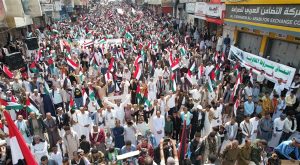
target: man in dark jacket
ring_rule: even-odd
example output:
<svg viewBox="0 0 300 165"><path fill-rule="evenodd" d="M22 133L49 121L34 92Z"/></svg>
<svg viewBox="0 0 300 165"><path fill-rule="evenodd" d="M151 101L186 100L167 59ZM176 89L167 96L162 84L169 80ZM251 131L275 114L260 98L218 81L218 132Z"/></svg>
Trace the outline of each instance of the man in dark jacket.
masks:
<svg viewBox="0 0 300 165"><path fill-rule="evenodd" d="M191 160L193 164L201 164L202 160L202 156L200 156L204 154L205 147L203 142L202 144L201 140L200 142L201 135L198 131L197 133L196 131L194 139L191 141L189 145L190 145L190 151L191 155L190 156L190 160Z"/></svg>

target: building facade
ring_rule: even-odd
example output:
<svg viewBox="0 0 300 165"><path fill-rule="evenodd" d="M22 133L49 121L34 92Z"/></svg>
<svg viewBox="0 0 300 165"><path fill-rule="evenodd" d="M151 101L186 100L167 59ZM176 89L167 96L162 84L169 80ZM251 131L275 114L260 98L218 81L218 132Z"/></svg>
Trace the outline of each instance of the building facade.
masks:
<svg viewBox="0 0 300 165"><path fill-rule="evenodd" d="M257 55L259 55L274 61L299 69L300 67L300 0L263 0L228 0L226 3L226 10L223 34L231 36L235 45L242 49Z"/></svg>

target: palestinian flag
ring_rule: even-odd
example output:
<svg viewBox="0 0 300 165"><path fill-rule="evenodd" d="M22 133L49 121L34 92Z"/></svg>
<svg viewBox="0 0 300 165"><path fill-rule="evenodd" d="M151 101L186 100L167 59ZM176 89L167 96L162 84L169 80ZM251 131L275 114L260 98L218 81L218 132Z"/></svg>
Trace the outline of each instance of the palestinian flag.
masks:
<svg viewBox="0 0 300 165"><path fill-rule="evenodd" d="M102 39L97 42L100 44L106 44L106 38Z"/></svg>
<svg viewBox="0 0 300 165"><path fill-rule="evenodd" d="M186 49L182 46L179 50L181 55L183 56L187 55L187 53Z"/></svg>
<svg viewBox="0 0 300 165"><path fill-rule="evenodd" d="M75 103L73 98L71 96L70 98L69 109L71 110L75 110Z"/></svg>
<svg viewBox="0 0 300 165"><path fill-rule="evenodd" d="M177 59L175 59L172 63L171 68L173 72L177 70L179 67L180 69L180 61L178 57Z"/></svg>
<svg viewBox="0 0 300 165"><path fill-rule="evenodd" d="M26 107L27 111L27 112L31 113L29 112L35 112L38 116L40 113L39 109L36 103L29 97L28 99L27 97L26 103L27 109Z"/></svg>
<svg viewBox="0 0 300 165"><path fill-rule="evenodd" d="M13 109L14 110L18 110L23 109L24 106L21 104L14 102L8 102L7 101L8 105L6 105L5 109L8 110L12 110Z"/></svg>
<svg viewBox="0 0 300 165"><path fill-rule="evenodd" d="M10 144L12 159L12 164L18 164L19 160L24 160L25 158L25 164L35 165L39 165L38 164L34 158L29 148L24 139L24 138L16 126L10 115L7 111L3 111L3 114L7 122L8 129L9 135Z"/></svg>
<svg viewBox="0 0 300 165"><path fill-rule="evenodd" d="M129 40L133 40L134 37L133 36L130 32L126 32L125 37L125 38Z"/></svg>
<svg viewBox="0 0 300 165"><path fill-rule="evenodd" d="M215 68L215 72L214 70L216 78L217 79L218 79L220 75L220 68L218 64L217 64Z"/></svg>
<svg viewBox="0 0 300 165"><path fill-rule="evenodd" d="M48 95L50 94L50 89L48 84L47 81L44 80L44 90L45 94L49 94Z"/></svg>
<svg viewBox="0 0 300 165"><path fill-rule="evenodd" d="M176 92L177 87L175 78L175 74L173 74L172 77L172 91L175 92Z"/></svg>
<svg viewBox="0 0 300 165"><path fill-rule="evenodd" d="M38 71L37 67L36 66L36 62L35 61L31 63L29 67L31 72L33 73L37 73Z"/></svg>
<svg viewBox="0 0 300 165"><path fill-rule="evenodd" d="M233 69L234 71L234 75L237 76L238 76L239 72L239 65L240 64L236 63Z"/></svg>
<svg viewBox="0 0 300 165"><path fill-rule="evenodd" d="M195 61L191 66L189 70L193 73L195 72L196 66Z"/></svg>
<svg viewBox="0 0 300 165"><path fill-rule="evenodd" d="M75 70L79 68L79 64L78 64L70 58L68 57L66 57L67 64L74 70Z"/></svg>
<svg viewBox="0 0 300 165"><path fill-rule="evenodd" d="M240 104L240 102L239 98L237 99L236 100L234 104L234 114L236 117L236 113L238 108Z"/></svg>
<svg viewBox="0 0 300 165"><path fill-rule="evenodd" d="M147 99L146 98L144 105L148 108L152 106L151 102Z"/></svg>
<svg viewBox="0 0 300 165"><path fill-rule="evenodd" d="M3 65L2 69L3 71L7 76L7 77L11 78L10 79L14 77L14 75L9 69L7 66Z"/></svg>
<svg viewBox="0 0 300 165"><path fill-rule="evenodd" d="M0 98L0 105L7 106L8 104L6 101Z"/></svg>
<svg viewBox="0 0 300 165"><path fill-rule="evenodd" d="M189 69L186 75L186 77L190 84L193 85L194 83L192 76L192 73Z"/></svg>
<svg viewBox="0 0 300 165"><path fill-rule="evenodd" d="M134 67L136 67L135 70L134 74L134 78L137 80L140 80L140 78L142 74L142 67L141 69L140 64L138 64Z"/></svg>
<svg viewBox="0 0 300 165"><path fill-rule="evenodd" d="M113 57L110 59L110 63L108 67L107 72L114 72L114 70L115 64L114 66L115 61Z"/></svg>
<svg viewBox="0 0 300 165"><path fill-rule="evenodd" d="M212 70L209 75L209 77L214 87L216 84L216 80L217 82L216 76L215 72L216 73L214 70Z"/></svg>
<svg viewBox="0 0 300 165"><path fill-rule="evenodd" d="M233 91L231 95L231 99L233 102L234 96L236 96L237 92L238 89L240 84L241 84L241 75L239 72L239 75L238 75L236 83L235 83Z"/></svg>
<svg viewBox="0 0 300 165"><path fill-rule="evenodd" d="M215 91L214 91L212 82L210 78L208 78L207 88L208 90L208 95L209 101L210 101L214 100L215 96Z"/></svg>

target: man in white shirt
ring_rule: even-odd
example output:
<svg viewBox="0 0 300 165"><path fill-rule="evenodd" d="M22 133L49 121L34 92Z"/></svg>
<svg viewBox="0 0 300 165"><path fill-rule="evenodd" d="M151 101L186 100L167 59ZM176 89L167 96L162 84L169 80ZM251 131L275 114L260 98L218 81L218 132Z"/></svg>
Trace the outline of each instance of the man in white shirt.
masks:
<svg viewBox="0 0 300 165"><path fill-rule="evenodd" d="M79 137L81 137L81 135L85 135L87 139L88 142L89 140L89 134L91 127L92 122L90 116L89 117L89 112L87 111L86 110L84 107L80 107L80 113L77 114L78 122L80 129L80 130L78 134Z"/></svg>
<svg viewBox="0 0 300 165"><path fill-rule="evenodd" d="M125 68L124 66L123 77L121 78L128 80L132 79L131 78L131 73L126 66Z"/></svg>
<svg viewBox="0 0 300 165"><path fill-rule="evenodd" d="M250 116L245 116L244 120L240 123L240 127L242 131L243 137L243 142L241 143L245 144L244 143L247 138L251 138L251 134L252 135L254 130L252 124L250 122Z"/></svg>
<svg viewBox="0 0 300 165"><path fill-rule="evenodd" d="M164 134L165 120L163 116L161 115L161 111L159 110L156 111L156 116L153 117L153 122L154 136L156 140L157 141L155 142L160 142L163 137L164 139ZM158 146L153 146L156 147ZM158 144L160 143L156 143Z"/></svg>
<svg viewBox="0 0 300 165"><path fill-rule="evenodd" d="M163 70L159 64L156 69L155 67L154 73L154 77L153 75L154 79L154 82L159 79L158 78L158 77L163 75Z"/></svg>
<svg viewBox="0 0 300 165"><path fill-rule="evenodd" d="M264 85L265 75L264 76L265 72L263 70L259 73L261 74L258 74L256 79L260 86L260 91L262 91L263 83Z"/></svg>
<svg viewBox="0 0 300 165"><path fill-rule="evenodd" d="M115 110L112 110L110 106L107 106L107 107L104 117L105 115L105 126L108 130L112 130L115 126L116 114Z"/></svg>
<svg viewBox="0 0 300 165"><path fill-rule="evenodd" d="M124 107L129 103L131 99L131 95L126 95L126 98L122 103L121 100L115 100L116 104L109 101L110 100L105 99L104 102L111 107L113 107L114 111L116 112L116 116L114 117L119 120L121 125L123 126L125 121L125 114Z"/></svg>
<svg viewBox="0 0 300 165"><path fill-rule="evenodd" d="M62 93L61 95L60 89L55 86L53 86L53 89L51 93L53 101L54 107L56 109L60 107L64 107L63 102Z"/></svg>
<svg viewBox="0 0 300 165"><path fill-rule="evenodd" d="M150 78L150 82L148 84L148 89L149 93L148 91L148 97L149 101L154 101L156 99L157 91L157 87L155 83L154 81L153 83L153 78Z"/></svg>

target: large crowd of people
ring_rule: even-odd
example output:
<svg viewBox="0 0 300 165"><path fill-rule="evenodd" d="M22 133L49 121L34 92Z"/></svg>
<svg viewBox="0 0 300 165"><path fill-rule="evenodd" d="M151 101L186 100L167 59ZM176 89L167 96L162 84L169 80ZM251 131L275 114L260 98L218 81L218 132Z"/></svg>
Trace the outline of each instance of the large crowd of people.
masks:
<svg viewBox="0 0 300 165"><path fill-rule="evenodd" d="M184 23L168 15L158 15L146 7L139 7L123 2L105 4L91 4L88 10L83 10L72 16L71 20L53 22L46 27L32 27L27 36L37 37L39 48L33 51L19 48L3 47L2 63L6 52L21 51L27 67L13 72L13 77L2 73L0 94L1 104L13 102L24 106L19 108L8 105L0 107L2 111L7 109L37 162L44 165L132 164L147 165L153 164L182 165L192 164L197 165L205 164L240 165L279 165L283 159L294 161L299 160L300 139L297 132L300 128L299 89L300 83L299 74L295 75L291 87L287 89L280 78L274 85L265 79L265 73L254 74L238 63L233 63L227 59L232 39L226 34L218 34L206 28L200 30L188 23ZM3 164L17 164L12 160L7 123L2 114L1 134L1 160ZM18 164L27 164L23 161L19 160Z"/></svg>

